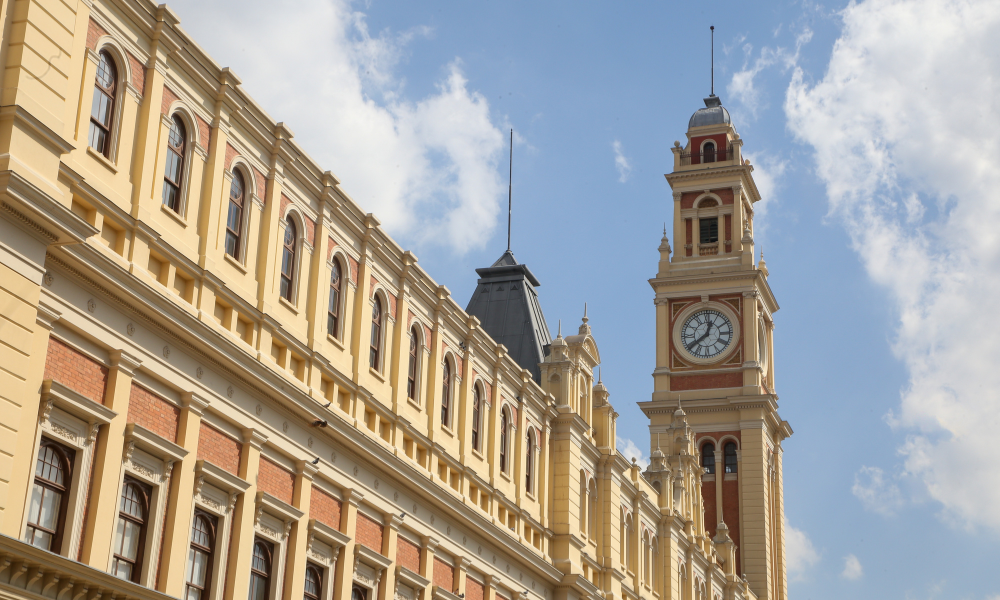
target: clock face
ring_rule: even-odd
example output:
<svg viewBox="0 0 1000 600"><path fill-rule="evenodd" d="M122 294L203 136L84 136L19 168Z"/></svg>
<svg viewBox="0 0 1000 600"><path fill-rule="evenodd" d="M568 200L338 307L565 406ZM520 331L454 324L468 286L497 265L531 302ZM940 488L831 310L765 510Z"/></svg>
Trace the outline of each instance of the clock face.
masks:
<svg viewBox="0 0 1000 600"><path fill-rule="evenodd" d="M715 310L701 310L690 316L685 322L680 333L681 342L688 353L697 358L713 358L724 352L732 342L734 330L730 321L722 312Z"/></svg>

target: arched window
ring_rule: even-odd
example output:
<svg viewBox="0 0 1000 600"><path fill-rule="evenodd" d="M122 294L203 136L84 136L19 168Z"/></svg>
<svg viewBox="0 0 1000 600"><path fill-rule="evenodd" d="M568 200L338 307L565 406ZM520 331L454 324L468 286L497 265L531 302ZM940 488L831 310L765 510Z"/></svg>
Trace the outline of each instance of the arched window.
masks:
<svg viewBox="0 0 1000 600"><path fill-rule="evenodd" d="M714 142L706 142L703 147L703 163L712 163L716 161L716 148Z"/></svg>
<svg viewBox="0 0 1000 600"><path fill-rule="evenodd" d="M733 442L727 442L724 447L724 455L725 473L737 473L738 469L737 450L736 444Z"/></svg>
<svg viewBox="0 0 1000 600"><path fill-rule="evenodd" d="M334 259L332 263L328 307L328 333L330 336L337 337L339 332L339 309L341 302L341 296L342 282L341 269L339 260Z"/></svg>
<svg viewBox="0 0 1000 600"><path fill-rule="evenodd" d="M291 303L294 297L293 292L294 274L296 266L297 256L297 228L293 218L290 215L286 220L286 224L283 242L280 287L280 296Z"/></svg>
<svg viewBox="0 0 1000 600"><path fill-rule="evenodd" d="M586 536L588 529L588 525L590 522L588 513L589 505L587 498L588 493L586 473L581 469L580 476L580 504L581 508L580 523L580 531Z"/></svg>
<svg viewBox="0 0 1000 600"><path fill-rule="evenodd" d="M238 260L240 259L241 240L244 208L244 181L242 175L237 171L233 175L230 192L226 228L225 252Z"/></svg>
<svg viewBox="0 0 1000 600"><path fill-rule="evenodd" d="M73 457L72 451L60 445L43 438L41 442L36 463L35 476L28 513L28 520L25 535L25 542L48 551L59 552L65 519L66 506L71 479L70 465Z"/></svg>
<svg viewBox="0 0 1000 600"><path fill-rule="evenodd" d="M270 582L272 549L271 544L260 539L256 539L254 545L251 566L251 579L249 595L249 600L268 600L270 589Z"/></svg>
<svg viewBox="0 0 1000 600"><path fill-rule="evenodd" d="M141 566L141 553L144 543L148 510L149 489L138 482L127 478L123 486L120 502L120 510L116 528L112 569L112 574L126 580L138 582Z"/></svg>
<svg viewBox="0 0 1000 600"><path fill-rule="evenodd" d="M216 519L197 510L193 522L186 577L185 600L202 600L208 595L214 547Z"/></svg>
<svg viewBox="0 0 1000 600"><path fill-rule="evenodd" d="M643 579L646 586L651 586L652 552L650 534L647 531L643 537Z"/></svg>
<svg viewBox="0 0 1000 600"><path fill-rule="evenodd" d="M303 600L319 600L322 592L322 577L320 569L313 565L307 565L304 590L304 596Z"/></svg>
<svg viewBox="0 0 1000 600"><path fill-rule="evenodd" d="M442 395L441 402L441 425L448 426L450 422L451 379L451 369L450 364L446 358L443 367Z"/></svg>
<svg viewBox="0 0 1000 600"><path fill-rule="evenodd" d="M480 449L480 432L481 410L481 395L479 387L475 386L473 390L472 431L472 446L474 450L479 451Z"/></svg>
<svg viewBox="0 0 1000 600"><path fill-rule="evenodd" d="M93 96L89 135L89 144L95 151L109 158L112 140L112 131L115 108L117 69L113 60L107 51L100 51Z"/></svg>
<svg viewBox="0 0 1000 600"><path fill-rule="evenodd" d="M535 431L532 428L527 431L525 466L525 491L530 494L533 494L534 474L534 457L536 445Z"/></svg>
<svg viewBox="0 0 1000 600"><path fill-rule="evenodd" d="M410 333L409 355L407 377L407 397L413 401L417 401L417 383L418 349L418 332L414 326Z"/></svg>
<svg viewBox="0 0 1000 600"><path fill-rule="evenodd" d="M380 297L375 295L372 311L371 337L370 344L370 368L378 370L380 362L381 346L381 331L382 305Z"/></svg>
<svg viewBox="0 0 1000 600"><path fill-rule="evenodd" d="M711 443L707 443L702 446L702 451L701 466L706 470L706 474L714 474L716 469L715 458L715 446Z"/></svg>
<svg viewBox="0 0 1000 600"><path fill-rule="evenodd" d="M186 129L180 117L176 115L171 118L170 130L168 136L168 149L165 168L162 198L163 203L171 209L179 213L181 208L181 188L183 180L186 148Z"/></svg>
<svg viewBox="0 0 1000 600"><path fill-rule="evenodd" d="M508 431L510 420L508 409L506 407L501 411L500 436L500 466L501 472L507 473L508 441Z"/></svg>

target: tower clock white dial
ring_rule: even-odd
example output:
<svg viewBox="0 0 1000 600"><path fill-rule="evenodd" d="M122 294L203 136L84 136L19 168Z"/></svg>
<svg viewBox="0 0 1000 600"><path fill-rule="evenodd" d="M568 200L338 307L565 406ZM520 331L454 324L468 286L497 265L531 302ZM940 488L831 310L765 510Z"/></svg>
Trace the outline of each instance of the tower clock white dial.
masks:
<svg viewBox="0 0 1000 600"><path fill-rule="evenodd" d="M718 310L707 309L699 311L693 314L684 322L680 334L681 343L687 352L697 358L703 359L712 358L721 354L728 348L733 339L734 328L728 317Z"/></svg>

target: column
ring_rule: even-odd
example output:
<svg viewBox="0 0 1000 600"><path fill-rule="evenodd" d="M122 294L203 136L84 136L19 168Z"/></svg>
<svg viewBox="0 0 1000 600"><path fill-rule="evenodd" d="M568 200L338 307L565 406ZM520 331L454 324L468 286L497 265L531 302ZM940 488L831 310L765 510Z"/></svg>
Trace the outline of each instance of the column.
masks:
<svg viewBox="0 0 1000 600"><path fill-rule="evenodd" d="M425 535L422 539L423 548L421 554L420 575L430 581L431 583L421 590L417 600L432 600L433 577L434 561L437 547L439 543L437 539Z"/></svg>
<svg viewBox="0 0 1000 600"><path fill-rule="evenodd" d="M344 501L342 509L340 531L348 535L350 539L341 550L336 566L333 600L350 600L354 570L354 547L356 543L356 526L358 506L364 495L354 489L344 489Z"/></svg>
<svg viewBox="0 0 1000 600"><path fill-rule="evenodd" d="M250 574L250 561L248 557L252 556L254 537L254 525L256 505L255 500L257 489L256 483L259 469L259 461L262 447L267 438L264 433L251 429L246 429L244 435L239 472L239 477L250 484L246 491L239 496L233 515L228 565L225 587L225 600L243 599L249 590Z"/></svg>
<svg viewBox="0 0 1000 600"><path fill-rule="evenodd" d="M210 401L194 393L186 393L182 399L183 407L180 414L177 437L177 443L189 451L181 462L175 465L171 476L169 496L166 504L168 508L163 537L158 590L179 599L184 592L184 579L190 534L190 526L195 480L195 465L198 459L197 450L202 416Z"/></svg>
<svg viewBox="0 0 1000 600"><path fill-rule="evenodd" d="M119 490L124 442L124 436L133 376L141 361L123 350L111 351L111 364L103 405L117 413L108 426L102 427L98 437L93 466L89 506L81 551L81 562L102 571L107 571L110 559L113 536L96 534L100 532L114 532L119 502Z"/></svg>
<svg viewBox="0 0 1000 600"><path fill-rule="evenodd" d="M402 520L397 513L384 513L384 520L386 527L383 542L382 554L394 562L397 552L398 529L402 523ZM392 600L396 586L395 582L396 572L394 567L391 564L383 573L378 593L379 600Z"/></svg>
<svg viewBox="0 0 1000 600"><path fill-rule="evenodd" d="M308 530L310 500L312 483L317 467L306 461L299 461L297 467L297 473L294 484L292 505L304 513L297 521L293 522L287 542L287 552L285 564L285 574L283 590L283 600L303 599L307 552L309 535Z"/></svg>
<svg viewBox="0 0 1000 600"><path fill-rule="evenodd" d="M453 588L452 592L463 598L466 591L466 584L467 570L471 563L466 557L455 557L455 564Z"/></svg>

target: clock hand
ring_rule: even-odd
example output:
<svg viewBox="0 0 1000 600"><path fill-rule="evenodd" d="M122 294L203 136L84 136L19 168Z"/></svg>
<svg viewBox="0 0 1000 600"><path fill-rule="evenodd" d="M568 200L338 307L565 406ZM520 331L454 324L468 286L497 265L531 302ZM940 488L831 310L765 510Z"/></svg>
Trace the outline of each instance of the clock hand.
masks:
<svg viewBox="0 0 1000 600"><path fill-rule="evenodd" d="M711 327L707 328L705 333L699 338L686 347L689 351L696 345L706 338L711 330L710 328Z"/></svg>

